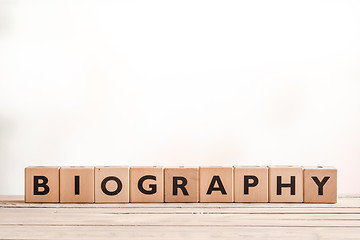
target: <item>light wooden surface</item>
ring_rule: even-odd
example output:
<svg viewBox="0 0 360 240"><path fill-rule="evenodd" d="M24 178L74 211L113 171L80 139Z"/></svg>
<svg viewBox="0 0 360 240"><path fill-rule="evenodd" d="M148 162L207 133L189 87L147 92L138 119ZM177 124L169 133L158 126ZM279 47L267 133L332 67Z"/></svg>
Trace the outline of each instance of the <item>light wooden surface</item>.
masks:
<svg viewBox="0 0 360 240"><path fill-rule="evenodd" d="M7 196L0 196L0 239L107 239L111 238L120 239L257 239L360 239L360 198L339 198L338 204L314 204L294 203L290 204L276 203L138 203L116 204L90 204L24 203L23 197Z"/></svg>

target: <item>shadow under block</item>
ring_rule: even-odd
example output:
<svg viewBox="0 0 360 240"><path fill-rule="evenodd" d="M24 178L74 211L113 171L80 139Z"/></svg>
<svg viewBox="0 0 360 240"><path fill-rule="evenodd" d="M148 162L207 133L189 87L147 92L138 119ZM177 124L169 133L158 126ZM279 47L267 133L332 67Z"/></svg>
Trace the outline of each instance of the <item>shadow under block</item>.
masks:
<svg viewBox="0 0 360 240"><path fill-rule="evenodd" d="M104 166L102 167L95 167L95 203L125 203L129 202L129 167Z"/></svg>
<svg viewBox="0 0 360 240"><path fill-rule="evenodd" d="M94 167L60 167L60 203L94 203Z"/></svg>
<svg viewBox="0 0 360 240"><path fill-rule="evenodd" d="M164 168L165 192L165 202L198 202L198 168L193 168L176 167L172 168Z"/></svg>
<svg viewBox="0 0 360 240"><path fill-rule="evenodd" d="M200 202L233 202L233 167L199 167L199 198Z"/></svg>
<svg viewBox="0 0 360 240"><path fill-rule="evenodd" d="M59 167L26 167L25 170L25 202L35 202L42 203L59 202Z"/></svg>
<svg viewBox="0 0 360 240"><path fill-rule="evenodd" d="M234 166L234 194L235 202L268 202L268 168L265 166Z"/></svg>
<svg viewBox="0 0 360 240"><path fill-rule="evenodd" d="M303 171L302 167L298 166L269 166L268 175L269 173L269 202L303 202Z"/></svg>
<svg viewBox="0 0 360 240"><path fill-rule="evenodd" d="M152 203L159 202L164 202L164 192L163 185L164 180L163 167L130 167L130 202L154 202Z"/></svg>
<svg viewBox="0 0 360 240"><path fill-rule="evenodd" d="M333 167L317 166L312 167L304 167L304 203L337 203L337 169Z"/></svg>

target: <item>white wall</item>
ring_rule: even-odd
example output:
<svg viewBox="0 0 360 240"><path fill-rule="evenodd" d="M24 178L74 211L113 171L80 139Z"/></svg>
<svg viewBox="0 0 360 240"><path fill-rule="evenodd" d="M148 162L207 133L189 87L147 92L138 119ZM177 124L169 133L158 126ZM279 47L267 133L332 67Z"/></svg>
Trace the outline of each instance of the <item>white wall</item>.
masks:
<svg viewBox="0 0 360 240"><path fill-rule="evenodd" d="M339 169L339 194L360 193L360 60L360 1L339 0L335 1L302 0L296 1L211 1L207 0L157 1L140 0L114 1L0 1L0 194L23 194L23 169L29 165L205 165L266 164L333 165Z"/></svg>

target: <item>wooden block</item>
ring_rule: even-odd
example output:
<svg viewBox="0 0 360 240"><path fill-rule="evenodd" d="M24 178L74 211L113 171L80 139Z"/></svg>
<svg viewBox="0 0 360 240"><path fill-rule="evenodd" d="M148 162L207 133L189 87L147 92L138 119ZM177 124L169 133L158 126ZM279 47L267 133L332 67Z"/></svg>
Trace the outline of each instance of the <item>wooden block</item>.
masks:
<svg viewBox="0 0 360 240"><path fill-rule="evenodd" d="M164 202L164 192L163 185L164 187L163 180L164 179L163 172L163 168L155 166L153 167L130 167L130 202Z"/></svg>
<svg viewBox="0 0 360 240"><path fill-rule="evenodd" d="M304 202L309 203L337 203L337 169L333 167L321 166L308 166L304 168Z"/></svg>
<svg viewBox="0 0 360 240"><path fill-rule="evenodd" d="M265 166L234 166L234 190L235 202L268 202L268 168Z"/></svg>
<svg viewBox="0 0 360 240"><path fill-rule="evenodd" d="M193 168L176 167L172 168L164 168L165 190L165 202L198 202L198 168Z"/></svg>
<svg viewBox="0 0 360 240"><path fill-rule="evenodd" d="M268 175L269 173L269 202L303 202L303 171L302 167L298 166L269 166Z"/></svg>
<svg viewBox="0 0 360 240"><path fill-rule="evenodd" d="M129 167L109 166L102 166L100 167L95 167L95 203L125 203L129 202Z"/></svg>
<svg viewBox="0 0 360 240"><path fill-rule="evenodd" d="M94 167L60 167L60 203L90 203L94 202Z"/></svg>
<svg viewBox="0 0 360 240"><path fill-rule="evenodd" d="M233 202L233 167L199 167L199 198L200 202Z"/></svg>
<svg viewBox="0 0 360 240"><path fill-rule="evenodd" d="M36 202L40 203L53 202L59 202L59 167L46 167L34 166L25 168L25 202Z"/></svg>

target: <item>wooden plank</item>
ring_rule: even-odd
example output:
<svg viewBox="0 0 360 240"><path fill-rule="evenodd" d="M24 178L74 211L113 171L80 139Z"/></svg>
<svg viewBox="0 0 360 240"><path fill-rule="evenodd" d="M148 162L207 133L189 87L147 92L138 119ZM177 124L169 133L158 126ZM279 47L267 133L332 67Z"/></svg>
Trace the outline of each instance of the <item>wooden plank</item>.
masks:
<svg viewBox="0 0 360 240"><path fill-rule="evenodd" d="M360 209L356 208L336 208L332 209L324 208L291 208L293 209L285 208L268 208L270 209L262 208L225 208L227 209L219 208L166 208L162 209L158 208L147 209L143 208L75 208L0 208L0 213L11 212L15 212L21 210L30 214L32 212L36 213L37 212L70 212L74 214L81 213L89 213L91 209L91 213L123 214L310 214L360 214Z"/></svg>
<svg viewBox="0 0 360 240"><path fill-rule="evenodd" d="M257 215L249 214L245 215L233 214L171 214L92 214L88 213L84 214L62 214L54 213L52 214L8 214L0 215L0 225L4 225L53 226L57 225L62 226L69 226L73 225L80 226L167 226L255 226L279 227L282 226L287 227L294 226L325 227L329 226L340 227L360 227L360 219L359 215L324 215L320 214L316 215L300 214L279 214L271 215L263 214Z"/></svg>
<svg viewBox="0 0 360 240"><path fill-rule="evenodd" d="M0 197L0 208L5 207L9 208L13 207L18 208L24 207L25 208L143 208L147 209L156 208L224 208L294 208L331 208L329 209L338 208L360 208L360 198L339 198L338 203L334 204L326 204L304 203L123 203L115 204L107 203L103 204L97 203L82 204L66 203L24 203L24 201L20 199L13 200L9 199L4 199Z"/></svg>
<svg viewBox="0 0 360 240"><path fill-rule="evenodd" d="M84 238L89 239L110 238L133 239L181 239L185 238L194 239L230 238L249 239L357 239L360 234L360 198L339 198L339 204L325 204L239 203L157 203L121 204L50 204L24 203L21 197L0 197L0 239L65 239Z"/></svg>
<svg viewBox="0 0 360 240"><path fill-rule="evenodd" d="M313 239L358 239L360 232L359 228L315 228L293 227L285 228L281 227L271 228L256 227L252 228L246 227L216 227L212 226L204 227L175 227L171 226L149 227L142 227L140 232L138 227L104 226L92 227L84 226L53 226L49 227L37 226L22 226L16 227L10 226L8 227L0 226L0 239L135 239L152 239L156 240L161 239L253 239L265 239L269 240L290 239L294 240Z"/></svg>

